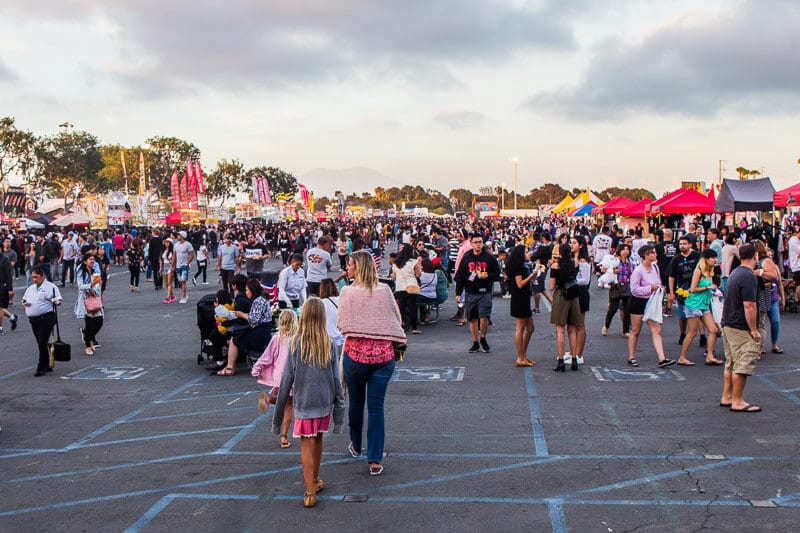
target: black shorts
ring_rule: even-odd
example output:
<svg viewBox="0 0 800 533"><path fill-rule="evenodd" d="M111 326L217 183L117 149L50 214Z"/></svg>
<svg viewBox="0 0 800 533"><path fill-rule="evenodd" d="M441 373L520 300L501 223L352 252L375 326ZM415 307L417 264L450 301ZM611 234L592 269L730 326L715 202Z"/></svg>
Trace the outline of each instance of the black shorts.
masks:
<svg viewBox="0 0 800 533"><path fill-rule="evenodd" d="M646 305L648 301L648 298L642 298L634 296L631 296L628 301L628 307L627 312L632 315L643 315L645 310Z"/></svg>
<svg viewBox="0 0 800 533"><path fill-rule="evenodd" d="M9 296L8 289L0 287L0 309L8 309L10 300Z"/></svg>
<svg viewBox="0 0 800 533"><path fill-rule="evenodd" d="M115 252L115 256L118 257L123 257L125 252L124 253L124 249L116 249Z"/></svg>
<svg viewBox="0 0 800 533"><path fill-rule="evenodd" d="M793 281L798 285L800 285L800 271L796 271L792 272Z"/></svg>

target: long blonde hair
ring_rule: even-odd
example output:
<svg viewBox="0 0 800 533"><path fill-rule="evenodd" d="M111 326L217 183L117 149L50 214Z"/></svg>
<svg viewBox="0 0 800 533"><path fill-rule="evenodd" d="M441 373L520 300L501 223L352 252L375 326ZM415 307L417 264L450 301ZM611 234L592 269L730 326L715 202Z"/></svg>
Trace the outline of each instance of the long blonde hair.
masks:
<svg viewBox="0 0 800 533"><path fill-rule="evenodd" d="M303 303L298 329L291 342L291 349L299 352L299 358L302 363L324 369L332 360L332 341L327 332L325 309L323 302L318 297L312 296Z"/></svg>
<svg viewBox="0 0 800 533"><path fill-rule="evenodd" d="M288 339L296 335L298 328L298 321L296 313L292 310L282 310L279 316L278 323L278 337L281 339Z"/></svg>
<svg viewBox="0 0 800 533"><path fill-rule="evenodd" d="M351 253L350 258L354 264L355 278L352 286L362 286L371 289L378 285L377 269L374 259L370 253L362 250Z"/></svg>

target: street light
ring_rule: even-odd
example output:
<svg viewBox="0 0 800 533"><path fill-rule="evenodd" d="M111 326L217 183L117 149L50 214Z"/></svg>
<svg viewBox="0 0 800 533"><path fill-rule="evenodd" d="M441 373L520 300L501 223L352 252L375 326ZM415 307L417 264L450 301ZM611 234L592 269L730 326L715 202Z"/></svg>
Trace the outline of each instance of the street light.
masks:
<svg viewBox="0 0 800 533"><path fill-rule="evenodd" d="M501 183L501 189L502 187L501 196L501 211L505 209L504 198L505 200L505 189L506 185L505 183Z"/></svg>
<svg viewBox="0 0 800 533"><path fill-rule="evenodd" d="M515 156L511 158L514 171L514 216L516 219L518 215L517 208L517 168L519 164L519 158Z"/></svg>

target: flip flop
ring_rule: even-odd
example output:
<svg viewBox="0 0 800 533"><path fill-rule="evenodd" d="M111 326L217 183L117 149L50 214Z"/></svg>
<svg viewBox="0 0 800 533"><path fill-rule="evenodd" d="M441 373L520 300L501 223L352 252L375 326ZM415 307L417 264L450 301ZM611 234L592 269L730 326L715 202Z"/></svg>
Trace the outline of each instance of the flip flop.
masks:
<svg viewBox="0 0 800 533"><path fill-rule="evenodd" d="M690 361L684 362L677 361L677 365L682 366L695 366L695 363Z"/></svg>
<svg viewBox="0 0 800 533"><path fill-rule="evenodd" d="M759 406L755 406L748 404L747 403L743 409L735 409L731 407L730 410L731 412L752 413L761 412L761 408Z"/></svg>
<svg viewBox="0 0 800 533"><path fill-rule="evenodd" d="M235 375L235 370L227 367L222 369L217 372L216 373L217 376L231 376Z"/></svg>
<svg viewBox="0 0 800 533"><path fill-rule="evenodd" d="M729 408L733 405L730 403L726 403L720 402L719 405L721 407Z"/></svg>
<svg viewBox="0 0 800 533"><path fill-rule="evenodd" d="M528 359L527 359L523 362L515 362L515 366L518 367L531 367L535 365L536 364L532 361Z"/></svg>
<svg viewBox="0 0 800 533"><path fill-rule="evenodd" d="M280 448L287 448L291 446L291 441L289 441L287 436L286 435L282 435L281 434L280 439L281 437ZM282 442L285 440L287 442Z"/></svg>
<svg viewBox="0 0 800 533"><path fill-rule="evenodd" d="M724 362L719 360L710 360L712 361L707 361L706 360L705 365L710 366L719 366L724 365Z"/></svg>
<svg viewBox="0 0 800 533"><path fill-rule="evenodd" d="M778 354L783 354L784 352L784 350L780 348L774 348L770 351L773 353Z"/></svg>

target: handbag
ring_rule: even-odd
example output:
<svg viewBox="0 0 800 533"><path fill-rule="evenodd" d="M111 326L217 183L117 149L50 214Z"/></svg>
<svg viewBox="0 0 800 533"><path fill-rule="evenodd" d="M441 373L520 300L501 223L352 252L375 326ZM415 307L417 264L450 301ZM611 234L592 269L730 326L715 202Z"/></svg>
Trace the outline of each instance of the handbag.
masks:
<svg viewBox="0 0 800 533"><path fill-rule="evenodd" d="M609 297L613 299L631 297L630 284L628 283L616 283L611 286L609 293Z"/></svg>
<svg viewBox="0 0 800 533"><path fill-rule="evenodd" d="M420 294L420 289L419 285L407 285L406 290L407 294L417 295Z"/></svg>
<svg viewBox="0 0 800 533"><path fill-rule="evenodd" d="M243 336L246 332L250 330L250 326L248 322L241 319L237 319L225 324L227 331L232 337L237 338Z"/></svg>
<svg viewBox="0 0 800 533"><path fill-rule="evenodd" d="M55 303L53 305L53 310L55 314L56 322L55 320L56 332L56 340L49 344L49 348L51 359L54 361L67 362L71 360L71 345L61 340L59 326L57 309ZM53 291L53 296L55 299L55 288Z"/></svg>
<svg viewBox="0 0 800 533"><path fill-rule="evenodd" d="M562 291L565 299L571 300L579 296L580 287L576 279L570 279L565 283Z"/></svg>
<svg viewBox="0 0 800 533"><path fill-rule="evenodd" d="M99 311L102 309L103 305L101 296L95 294L95 296L84 297L84 303L85 309L87 313L94 313Z"/></svg>

